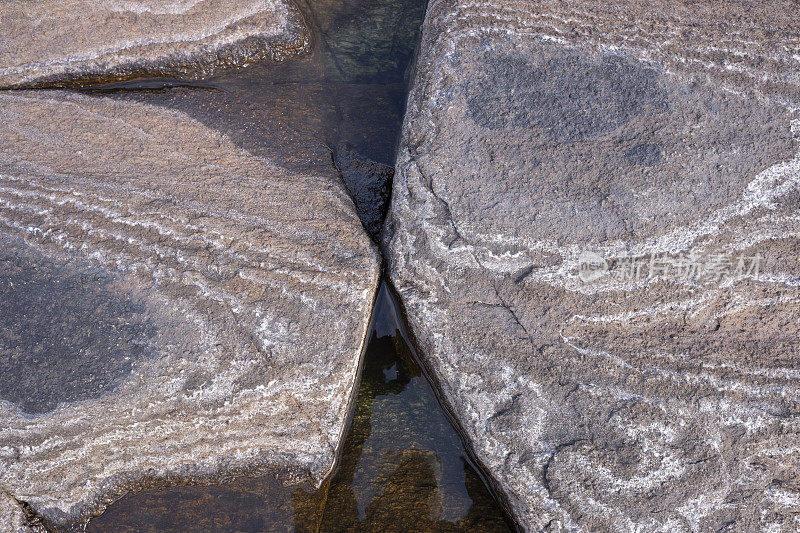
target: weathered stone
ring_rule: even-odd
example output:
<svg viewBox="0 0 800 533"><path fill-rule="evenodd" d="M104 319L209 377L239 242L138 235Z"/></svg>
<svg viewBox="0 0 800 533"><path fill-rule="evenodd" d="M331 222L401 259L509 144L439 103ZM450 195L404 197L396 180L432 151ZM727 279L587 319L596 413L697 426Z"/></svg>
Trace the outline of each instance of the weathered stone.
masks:
<svg viewBox="0 0 800 533"><path fill-rule="evenodd" d="M800 94L797 2L575 2L439 0L429 7L399 155L390 213L383 236L390 276L402 298L424 357L473 446L523 527L533 531L757 531L795 531L800 525L800 289L800 220Z"/></svg>
<svg viewBox="0 0 800 533"><path fill-rule="evenodd" d="M379 275L379 256L362 228L352 202L334 169L317 176L286 170L235 146L229 139L179 112L144 104L58 92L17 92L0 93L0 372L0 486L55 526L84 518L127 490L153 482L207 481L241 471L277 470L292 479L318 483L330 470L343 433Z"/></svg>
<svg viewBox="0 0 800 533"><path fill-rule="evenodd" d="M352 196L361 220L368 234L377 242L388 209L394 172L393 167L370 160L355 151L349 143L340 143L334 156L335 164Z"/></svg>
<svg viewBox="0 0 800 533"><path fill-rule="evenodd" d="M32 529L28 524L27 518L20 504L12 497L0 488L0 530L4 533L33 533Z"/></svg>
<svg viewBox="0 0 800 533"><path fill-rule="evenodd" d="M88 78L106 80L142 75L199 76L222 64L241 64L265 58L277 59L307 49L308 37L300 16L293 4L284 0L146 0L98 2L90 0L48 1L28 2L14 0L0 4L0 87L28 87L67 83Z"/></svg>

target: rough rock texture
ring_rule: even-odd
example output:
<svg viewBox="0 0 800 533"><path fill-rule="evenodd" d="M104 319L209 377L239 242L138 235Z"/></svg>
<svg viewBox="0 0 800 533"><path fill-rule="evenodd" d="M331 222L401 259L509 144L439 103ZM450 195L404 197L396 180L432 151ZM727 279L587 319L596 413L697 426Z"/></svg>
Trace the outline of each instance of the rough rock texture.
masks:
<svg viewBox="0 0 800 533"><path fill-rule="evenodd" d="M411 64L425 10L425 0L297 0L299 5L305 7L305 12L316 27L323 46L327 75L340 82L383 83L401 82L406 78L407 68ZM372 139L375 143L380 143L380 139Z"/></svg>
<svg viewBox="0 0 800 533"><path fill-rule="evenodd" d="M243 470L276 468L296 479L317 482L329 472L342 435L379 275L379 255L361 227L353 203L333 169L325 176L290 172L234 146L230 140L181 113L143 104L57 92L17 92L0 93L0 370L0 488L29 505L52 524L63 524L94 513L123 491L157 479L205 479Z"/></svg>
<svg viewBox="0 0 800 533"><path fill-rule="evenodd" d="M4 533L32 533L32 529L28 525L27 518L23 510L16 500L5 492L0 489L0 530Z"/></svg>
<svg viewBox="0 0 800 533"><path fill-rule="evenodd" d="M798 2L573 2L440 0L430 4L395 176L392 205L383 237L391 278L400 293L425 358L476 451L523 527L533 531L796 531L800 526L800 290L800 116L800 36L796 22Z"/></svg>
<svg viewBox="0 0 800 533"><path fill-rule="evenodd" d="M12 0L0 3L0 87L43 86L90 78L110 79L148 74L197 76L220 64L239 64L266 58L278 58L307 48L308 38L301 17L294 6L285 0L70 0L28 2L23 0Z"/></svg>
<svg viewBox="0 0 800 533"><path fill-rule="evenodd" d="M340 143L334 156L334 162L354 200L358 214L366 231L373 239L377 241L388 210L394 169L390 166L373 161L356 152L349 143Z"/></svg>

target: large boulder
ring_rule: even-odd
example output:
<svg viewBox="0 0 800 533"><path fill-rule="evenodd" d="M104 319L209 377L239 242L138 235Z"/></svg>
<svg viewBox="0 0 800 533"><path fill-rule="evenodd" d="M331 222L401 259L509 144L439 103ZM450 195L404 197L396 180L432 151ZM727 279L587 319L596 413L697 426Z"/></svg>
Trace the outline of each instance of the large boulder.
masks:
<svg viewBox="0 0 800 533"><path fill-rule="evenodd" d="M66 83L87 79L111 80L145 74L199 76L222 64L239 64L266 58L280 58L306 49L309 41L301 16L293 4L286 0L141 0L124 1L70 0L28 2L23 0L12 0L0 4L0 87L27 87Z"/></svg>
<svg viewBox="0 0 800 533"><path fill-rule="evenodd" d="M362 228L352 202L334 169L314 176L286 170L235 146L229 139L181 113L145 104L52 91L38 92L17 91L0 94L0 480L0 487L56 527L86 518L126 491L153 482L212 481L238 472L279 471L285 480L319 483L332 468L345 426L379 275L380 256Z"/></svg>
<svg viewBox="0 0 800 533"><path fill-rule="evenodd" d="M476 453L525 530L540 531L796 531L800 525L800 163L800 52L796 2L576 2L439 0L429 6L397 164L391 210L383 235L389 273L401 296L425 360Z"/></svg>

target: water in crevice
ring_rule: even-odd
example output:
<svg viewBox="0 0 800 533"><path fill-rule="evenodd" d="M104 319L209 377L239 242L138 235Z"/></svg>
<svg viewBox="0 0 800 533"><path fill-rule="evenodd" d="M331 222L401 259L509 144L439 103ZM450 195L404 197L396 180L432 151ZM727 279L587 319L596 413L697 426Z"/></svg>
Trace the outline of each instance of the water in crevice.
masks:
<svg viewBox="0 0 800 533"><path fill-rule="evenodd" d="M456 430L438 402L432 386L422 371L395 298L389 286L384 282L377 297L357 395L338 466L333 475L317 491L283 486L274 477L240 478L221 485L156 488L124 497L91 522L88 531L236 531L249 532L272 531L427 531L434 532L511 531L513 526L485 483Z"/></svg>
<svg viewBox="0 0 800 533"><path fill-rule="evenodd" d="M490 492L463 443L461 437L446 415L421 367L393 292L384 281L376 301L355 409L342 452L339 466L329 486L321 527L323 531L510 531L503 511Z"/></svg>
<svg viewBox="0 0 800 533"><path fill-rule="evenodd" d="M124 496L88 523L88 532L190 531L507 531L513 527L487 486L420 367L391 289L383 282L376 301L357 394L337 468L319 489L284 486L274 476L242 477L211 486L154 487ZM350 189L367 232L376 238L388 201L411 64L425 9L425 0L297 0L313 35L313 49L307 56L281 63L265 62L242 69L230 69L200 83L169 79L134 80L86 90L90 94L137 100L177 109L224 133L243 148L293 170L341 177Z"/></svg>
<svg viewBox="0 0 800 533"><path fill-rule="evenodd" d="M225 134L234 142L254 154L294 171L318 174L333 173L341 176L350 190L368 233L375 240L387 208L394 161L411 73L411 63L425 11L426 0L295 0L312 32L312 50L297 58L280 62L266 61L243 68L229 68L201 81L160 78L130 80L82 89L87 93L122 99L130 99L180 110L208 126Z"/></svg>

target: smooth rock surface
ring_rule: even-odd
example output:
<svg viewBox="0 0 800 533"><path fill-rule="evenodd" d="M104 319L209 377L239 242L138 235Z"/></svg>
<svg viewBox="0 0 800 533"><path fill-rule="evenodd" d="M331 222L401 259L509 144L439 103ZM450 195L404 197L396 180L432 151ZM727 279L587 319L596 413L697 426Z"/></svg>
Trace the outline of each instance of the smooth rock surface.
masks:
<svg viewBox="0 0 800 533"><path fill-rule="evenodd" d="M57 91L0 93L0 368L0 486L56 526L88 517L128 490L153 482L208 481L242 471L278 470L284 479L317 483L329 472L343 433L379 275L380 256L360 225L354 206L335 171L311 175L285 169L235 146L230 140L180 112L143 104Z"/></svg>
<svg viewBox="0 0 800 533"><path fill-rule="evenodd" d="M798 2L571 2L438 0L429 7L394 180L392 205L383 236L390 276L400 294L423 355L476 452L524 529L533 531L796 531L800 526L800 218L800 42L796 20Z"/></svg>
<svg viewBox="0 0 800 533"><path fill-rule="evenodd" d="M62 84L88 79L110 80L148 74L197 77L222 64L241 64L268 58L277 59L307 49L308 37L298 10L287 0L80 0L30 2L19 0L11 0L0 5L0 87L26 87Z"/></svg>

